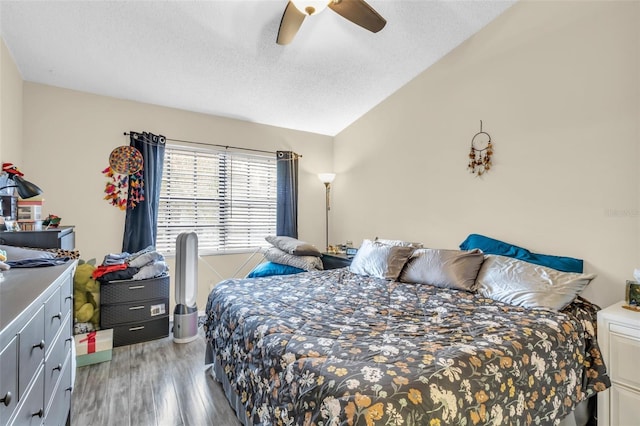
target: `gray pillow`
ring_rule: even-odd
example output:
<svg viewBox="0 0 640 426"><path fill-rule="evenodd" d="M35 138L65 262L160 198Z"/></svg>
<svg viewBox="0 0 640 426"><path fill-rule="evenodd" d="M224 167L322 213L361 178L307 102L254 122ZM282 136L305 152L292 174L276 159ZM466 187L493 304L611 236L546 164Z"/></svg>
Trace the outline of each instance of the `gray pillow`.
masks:
<svg viewBox="0 0 640 426"><path fill-rule="evenodd" d="M308 271L317 270L323 270L323 265L321 259L315 256L298 256L287 253L275 247L271 247L264 252L264 257L269 261L285 265L291 266Z"/></svg>
<svg viewBox="0 0 640 426"><path fill-rule="evenodd" d="M412 247L394 246L368 240L364 240L361 246L357 252L349 268L351 272L358 274L392 280L396 280L400 274L403 267L414 250Z"/></svg>
<svg viewBox="0 0 640 426"><path fill-rule="evenodd" d="M542 308L556 311L560 311L574 300L597 275L591 274L586 274L563 272L550 268L526 262L518 259L496 255L487 255L477 277L477 292L483 296L510 304L530 308Z"/></svg>
<svg viewBox="0 0 640 426"><path fill-rule="evenodd" d="M403 282L423 284L429 284L439 287L470 291L474 290L476 278L484 259L483 253L477 249L469 251L435 249L427 248L415 250L402 272L399 280Z"/></svg>
<svg viewBox="0 0 640 426"><path fill-rule="evenodd" d="M315 256L320 257L321 253L314 245L288 236L265 236L266 241L283 251L289 254L301 256Z"/></svg>
<svg viewBox="0 0 640 426"><path fill-rule="evenodd" d="M55 254L47 251L43 251L6 245L0 245L0 249L6 251L7 261L16 261L30 259L51 259L55 257Z"/></svg>

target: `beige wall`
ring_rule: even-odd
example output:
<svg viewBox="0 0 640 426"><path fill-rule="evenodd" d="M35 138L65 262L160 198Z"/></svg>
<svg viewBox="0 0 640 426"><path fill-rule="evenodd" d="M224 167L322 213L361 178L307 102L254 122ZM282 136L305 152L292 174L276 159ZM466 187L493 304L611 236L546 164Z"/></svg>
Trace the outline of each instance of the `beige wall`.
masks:
<svg viewBox="0 0 640 426"><path fill-rule="evenodd" d="M418 240L431 247L454 248L470 233L481 233L545 253L585 258L586 270L599 276L585 292L586 297L605 306L623 298L624 281L632 277L633 269L640 266L638 248L640 73L640 2L520 2L337 136L334 143L336 179L333 186L332 241L360 240L374 236ZM480 119L495 145L494 168L481 179L466 172L470 141L479 128Z"/></svg>
<svg viewBox="0 0 640 426"><path fill-rule="evenodd" d="M100 172L107 166L110 152L117 146L130 144L128 138L122 135L126 131L147 131L171 138L269 150L292 150L302 155L299 171L299 237L320 246L324 245L324 187L317 177L317 173L332 167L332 141L330 137L127 101L25 82L24 87L24 168L29 170L29 177L44 190L44 212L56 214L63 218L63 224L75 225L77 247L85 259L97 258L99 264L106 253L121 252L125 213L103 201L106 179ZM248 256L211 256L200 261L198 306L203 309L210 286L220 281L211 268L227 279ZM173 259L169 259L170 266L174 271Z"/></svg>
<svg viewBox="0 0 640 426"><path fill-rule="evenodd" d="M22 110L23 106L22 89L22 79L13 59L2 38L0 38L0 162L9 162L13 163L19 167L22 165L22 151L21 147L22 139Z"/></svg>
<svg viewBox="0 0 640 426"><path fill-rule="evenodd" d="M454 248L471 232L483 233L541 252L585 258L587 271L600 275L584 295L604 306L622 298L624 282L638 265L640 190L638 177L640 96L639 92L640 4L636 2L521 2L337 136L333 141L328 137L81 93L27 82L22 92L19 74L3 42L1 47L0 156L19 165L45 190L45 212L61 215L64 223L76 225L77 245L86 259L120 251L124 214L101 199L105 181L101 174L112 148L129 143L121 133L129 130L152 131L169 137L268 149L291 149L303 154L300 177L300 238L324 246L324 190L315 173L333 170L339 173L332 187L331 242L358 241L373 236L419 240L432 247ZM478 130L480 119L495 142L494 169L481 179L466 173L466 163L470 140ZM198 305L203 310L208 288L219 280L209 265L226 277L247 257L219 256L201 260ZM23 118L20 109L6 110L24 101ZM19 150L13 141L25 139Z"/></svg>

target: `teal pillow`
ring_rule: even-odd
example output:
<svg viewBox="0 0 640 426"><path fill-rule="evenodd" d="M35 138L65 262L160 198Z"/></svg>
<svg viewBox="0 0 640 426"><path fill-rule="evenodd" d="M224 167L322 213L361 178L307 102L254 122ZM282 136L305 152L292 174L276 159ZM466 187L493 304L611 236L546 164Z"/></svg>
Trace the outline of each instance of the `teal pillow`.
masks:
<svg viewBox="0 0 640 426"><path fill-rule="evenodd" d="M251 278L264 277L276 275L285 275L294 274L302 272L305 272L305 270L288 265L284 265L272 262L265 262L256 266L247 276L247 278Z"/></svg>
<svg viewBox="0 0 640 426"><path fill-rule="evenodd" d="M460 249L465 250L480 249L484 253L504 256L519 259L530 263L555 269L559 271L579 273L583 273L583 260L574 258L549 255L534 253L524 248L485 236L477 234L471 234L459 245Z"/></svg>

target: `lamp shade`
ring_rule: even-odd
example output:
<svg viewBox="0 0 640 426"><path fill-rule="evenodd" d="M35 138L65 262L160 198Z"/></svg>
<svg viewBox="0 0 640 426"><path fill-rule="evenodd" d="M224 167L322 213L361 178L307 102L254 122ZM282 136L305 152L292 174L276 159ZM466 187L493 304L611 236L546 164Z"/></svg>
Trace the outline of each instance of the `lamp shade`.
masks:
<svg viewBox="0 0 640 426"><path fill-rule="evenodd" d="M42 190L36 185L30 182L25 180L21 177L17 175L15 175L10 178L16 184L14 185L17 189L18 193L21 198L25 199L34 197L42 193Z"/></svg>
<svg viewBox="0 0 640 426"><path fill-rule="evenodd" d="M335 178L335 173L321 173L319 174L318 175L319 179L324 183L332 183Z"/></svg>

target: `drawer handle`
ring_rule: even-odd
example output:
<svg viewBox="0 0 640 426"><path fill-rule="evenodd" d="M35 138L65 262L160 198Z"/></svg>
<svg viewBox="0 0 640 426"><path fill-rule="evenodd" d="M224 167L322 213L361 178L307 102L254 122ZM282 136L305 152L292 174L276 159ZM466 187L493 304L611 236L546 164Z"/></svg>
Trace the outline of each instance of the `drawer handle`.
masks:
<svg viewBox="0 0 640 426"><path fill-rule="evenodd" d="M139 327L135 327L129 328L129 331L136 331L141 330L145 328L145 326L137 326Z"/></svg>
<svg viewBox="0 0 640 426"><path fill-rule="evenodd" d="M33 417L37 416L41 418L43 417L44 413L43 409L41 407L41 409L31 415L31 417Z"/></svg>
<svg viewBox="0 0 640 426"><path fill-rule="evenodd" d="M1 399L0 398L0 402L4 403L4 405L8 407L10 404L13 396L11 392L7 392L5 396Z"/></svg>
<svg viewBox="0 0 640 426"><path fill-rule="evenodd" d="M52 319L56 318L61 319L62 317L62 313L60 312L57 314L52 316Z"/></svg>
<svg viewBox="0 0 640 426"><path fill-rule="evenodd" d="M52 371L58 370L59 372L62 368L62 364L58 364L57 366L52 369Z"/></svg>
<svg viewBox="0 0 640 426"><path fill-rule="evenodd" d="M135 310L144 309L145 306L133 306L135 307L130 307L129 309L130 311Z"/></svg>
<svg viewBox="0 0 640 426"><path fill-rule="evenodd" d="M71 297L73 296L69 295L65 297L65 302L66 300L70 300L73 298Z"/></svg>
<svg viewBox="0 0 640 426"><path fill-rule="evenodd" d="M32 348L41 348L39 349L43 350L45 346L45 344L44 340L42 340L37 344L33 345Z"/></svg>
<svg viewBox="0 0 640 426"><path fill-rule="evenodd" d="M69 387L64 390L66 391L72 392L73 387Z"/></svg>
<svg viewBox="0 0 640 426"><path fill-rule="evenodd" d="M129 290L144 289L145 287L145 285L139 285L135 286L128 286Z"/></svg>
<svg viewBox="0 0 640 426"><path fill-rule="evenodd" d="M74 338L70 337L66 339L65 338L65 342L70 342L74 340L72 339Z"/></svg>

